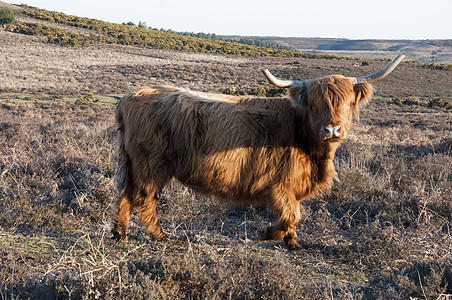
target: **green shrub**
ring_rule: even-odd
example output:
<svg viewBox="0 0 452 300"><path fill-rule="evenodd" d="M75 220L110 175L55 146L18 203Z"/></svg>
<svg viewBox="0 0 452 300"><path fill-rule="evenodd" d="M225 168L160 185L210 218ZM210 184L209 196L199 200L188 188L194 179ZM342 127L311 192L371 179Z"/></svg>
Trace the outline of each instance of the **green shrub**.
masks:
<svg viewBox="0 0 452 300"><path fill-rule="evenodd" d="M413 96L409 96L408 98L404 99L400 97L396 96L394 96L391 101L395 104L400 105L418 105L420 104L419 99Z"/></svg>
<svg viewBox="0 0 452 300"><path fill-rule="evenodd" d="M237 90L235 87L229 87L225 89L221 92L224 94L231 95L239 96L237 95L242 95L246 94L242 91Z"/></svg>
<svg viewBox="0 0 452 300"><path fill-rule="evenodd" d="M260 86L258 87L252 88L249 92L250 95L263 96L263 97L266 96L270 89L268 86Z"/></svg>
<svg viewBox="0 0 452 300"><path fill-rule="evenodd" d="M8 24L13 24L15 21L15 16L14 12L10 9L6 7L0 7L0 25L2 26Z"/></svg>
<svg viewBox="0 0 452 300"><path fill-rule="evenodd" d="M395 104L400 105L403 103L403 99L401 98L402 97L394 96L391 101Z"/></svg>
<svg viewBox="0 0 452 300"><path fill-rule="evenodd" d="M92 91L87 91L85 95L83 95L76 99L75 103L78 104L96 103L100 102L100 99L99 99L93 95Z"/></svg>
<svg viewBox="0 0 452 300"><path fill-rule="evenodd" d="M259 43L255 42L248 44L243 44L236 42L208 39L189 36L147 28L142 24L141 28L130 22L126 24L120 24L110 23L98 20L67 15L59 12L52 12L23 5L24 10L22 13L29 17L42 20L64 24L75 27L84 28L94 31L96 33L89 36L82 35L66 31L63 39L54 32L61 32L61 29L53 28L53 32L39 31L27 31L27 34L37 34L46 36L53 35L48 41L68 46L77 46L75 40L84 45L91 43L103 43L140 46L183 51L220 54L264 57L268 56L279 57L330 59L360 60L360 58L346 57L335 55L308 53L284 49L266 48ZM26 33L21 31L16 32Z"/></svg>
<svg viewBox="0 0 452 300"><path fill-rule="evenodd" d="M452 64L440 64L433 63L425 65L425 67L432 69L439 70L452 70Z"/></svg>
<svg viewBox="0 0 452 300"><path fill-rule="evenodd" d="M234 87L229 87L222 90L223 94L239 96L240 95L250 95L262 97L274 97L283 96L287 94L287 88L271 88L268 86L258 86L260 87L255 87L245 91L239 90L238 90Z"/></svg>
<svg viewBox="0 0 452 300"><path fill-rule="evenodd" d="M452 107L452 105L449 100L440 97L437 97L429 99L428 106L431 107L437 106L438 107L447 109L451 109Z"/></svg>
<svg viewBox="0 0 452 300"><path fill-rule="evenodd" d="M282 96L287 94L287 88L282 88L274 87L276 88L271 88L267 86L260 86L262 87L258 87L250 89L247 93L247 94L252 95L267 97L269 97Z"/></svg>
<svg viewBox="0 0 452 300"><path fill-rule="evenodd" d="M417 97L410 96L401 102L404 104L409 105L419 105L419 99L415 98Z"/></svg>

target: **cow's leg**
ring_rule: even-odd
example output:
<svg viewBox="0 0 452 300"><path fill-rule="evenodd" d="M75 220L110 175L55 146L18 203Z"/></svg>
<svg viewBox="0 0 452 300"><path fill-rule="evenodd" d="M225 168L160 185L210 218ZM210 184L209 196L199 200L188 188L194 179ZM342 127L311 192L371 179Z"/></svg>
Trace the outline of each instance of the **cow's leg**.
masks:
<svg viewBox="0 0 452 300"><path fill-rule="evenodd" d="M159 198L160 193L165 185L166 185L171 178L169 174L165 174L161 171L159 175L154 177L150 176L151 179L141 185L142 187L136 196L136 200L134 202L139 214L141 219L145 226L148 232L154 240L159 241L163 241L168 237L164 234L159 221L157 210L157 206ZM166 171L170 169L168 168Z"/></svg>
<svg viewBox="0 0 452 300"><path fill-rule="evenodd" d="M279 240L284 239L285 244L288 248L292 250L300 248L296 232L296 227L299 222L301 218L300 207L300 202L296 200L286 202L282 207L275 205L272 207L273 211L274 211L280 215L278 223L276 225L267 227L266 230L259 235L259 241L268 240Z"/></svg>
<svg viewBox="0 0 452 300"><path fill-rule="evenodd" d="M113 236L114 239L123 241L127 241L127 231L131 213L133 208L132 200L132 196L130 188L123 191L119 200L117 219L115 224L112 230Z"/></svg>
<svg viewBox="0 0 452 300"><path fill-rule="evenodd" d="M167 240L167 236L163 232L158 217L157 208L158 198L157 193L147 194L146 196L138 209L141 219L146 227L148 233L152 236L154 240L159 241Z"/></svg>

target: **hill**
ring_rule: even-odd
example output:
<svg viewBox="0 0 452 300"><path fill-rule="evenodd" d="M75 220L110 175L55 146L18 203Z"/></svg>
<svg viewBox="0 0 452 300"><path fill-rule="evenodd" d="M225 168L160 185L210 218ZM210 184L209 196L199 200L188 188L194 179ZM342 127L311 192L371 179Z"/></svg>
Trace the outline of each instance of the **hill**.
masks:
<svg viewBox="0 0 452 300"><path fill-rule="evenodd" d="M430 40L421 41L401 40L359 40L307 38L257 37L247 37L233 36L225 37L212 34L182 32L178 33L170 30L163 31L139 26L120 24L115 24L97 20L72 16L61 13L42 10L24 5L18 6L9 5L19 14L18 20L22 22L10 29L21 33L46 36L50 42L71 46L85 45L89 43L113 43L125 45L131 45L196 52L242 55L247 56L270 56L285 57L347 59L355 57L376 58L386 58L401 52L405 53L414 60L433 63L452 63L452 41Z"/></svg>
<svg viewBox="0 0 452 300"><path fill-rule="evenodd" d="M49 42L66 46L74 47L100 43L128 45L195 52L249 56L301 57L306 58L339 58L334 55L324 55L303 53L298 51L268 47L260 47L243 43L194 37L192 36L163 31L130 24L116 24L98 20L67 15L63 13L43 10L25 5L14 8L18 15L16 24L6 26L6 30L29 35L45 36ZM351 59L345 57L341 59Z"/></svg>
<svg viewBox="0 0 452 300"><path fill-rule="evenodd" d="M232 39L239 39L241 38L259 40L266 42L273 42L293 48L303 52L325 54L333 54L345 56L372 58L383 58L390 57L402 53L414 60L425 63L441 63L452 64L452 40L358 40L325 38L311 38L289 37L266 37L252 36L248 37L228 36Z"/></svg>

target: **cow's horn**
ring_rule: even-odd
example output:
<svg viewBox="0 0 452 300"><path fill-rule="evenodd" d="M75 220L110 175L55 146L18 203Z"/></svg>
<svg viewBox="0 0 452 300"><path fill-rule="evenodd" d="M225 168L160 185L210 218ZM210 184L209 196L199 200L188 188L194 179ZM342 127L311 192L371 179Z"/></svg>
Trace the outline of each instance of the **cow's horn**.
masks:
<svg viewBox="0 0 452 300"><path fill-rule="evenodd" d="M356 78L350 78L355 83L366 82L370 82L379 80L385 77L394 70L397 66L405 57L405 55L399 55L389 64L381 70L373 74ZM278 87L285 87L283 88L298 86L305 86L305 87L309 85L310 81L285 80L278 79L274 76L266 69L262 69L262 71L266 77L269 81L269 82Z"/></svg>
<svg viewBox="0 0 452 300"><path fill-rule="evenodd" d="M309 82L310 81L283 80L278 79L274 76L266 69L262 69L262 71L265 76L269 81L269 82L278 87L282 87L284 88L296 86L307 86Z"/></svg>
<svg viewBox="0 0 452 300"><path fill-rule="evenodd" d="M373 74L356 78L352 78L352 79L355 83L366 82L370 82L379 80L385 77L395 69L400 62L404 59L405 55L399 55L389 64L386 67L379 71Z"/></svg>

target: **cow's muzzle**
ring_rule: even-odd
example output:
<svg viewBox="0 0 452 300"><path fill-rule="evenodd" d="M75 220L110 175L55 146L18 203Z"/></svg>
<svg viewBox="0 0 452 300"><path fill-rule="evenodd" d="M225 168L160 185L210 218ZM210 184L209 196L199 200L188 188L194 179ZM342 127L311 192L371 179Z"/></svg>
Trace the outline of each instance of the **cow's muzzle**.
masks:
<svg viewBox="0 0 452 300"><path fill-rule="evenodd" d="M342 125L332 125L328 126L323 126L321 129L320 135L323 140L335 141L336 140L341 140L345 138L345 133L344 129Z"/></svg>

